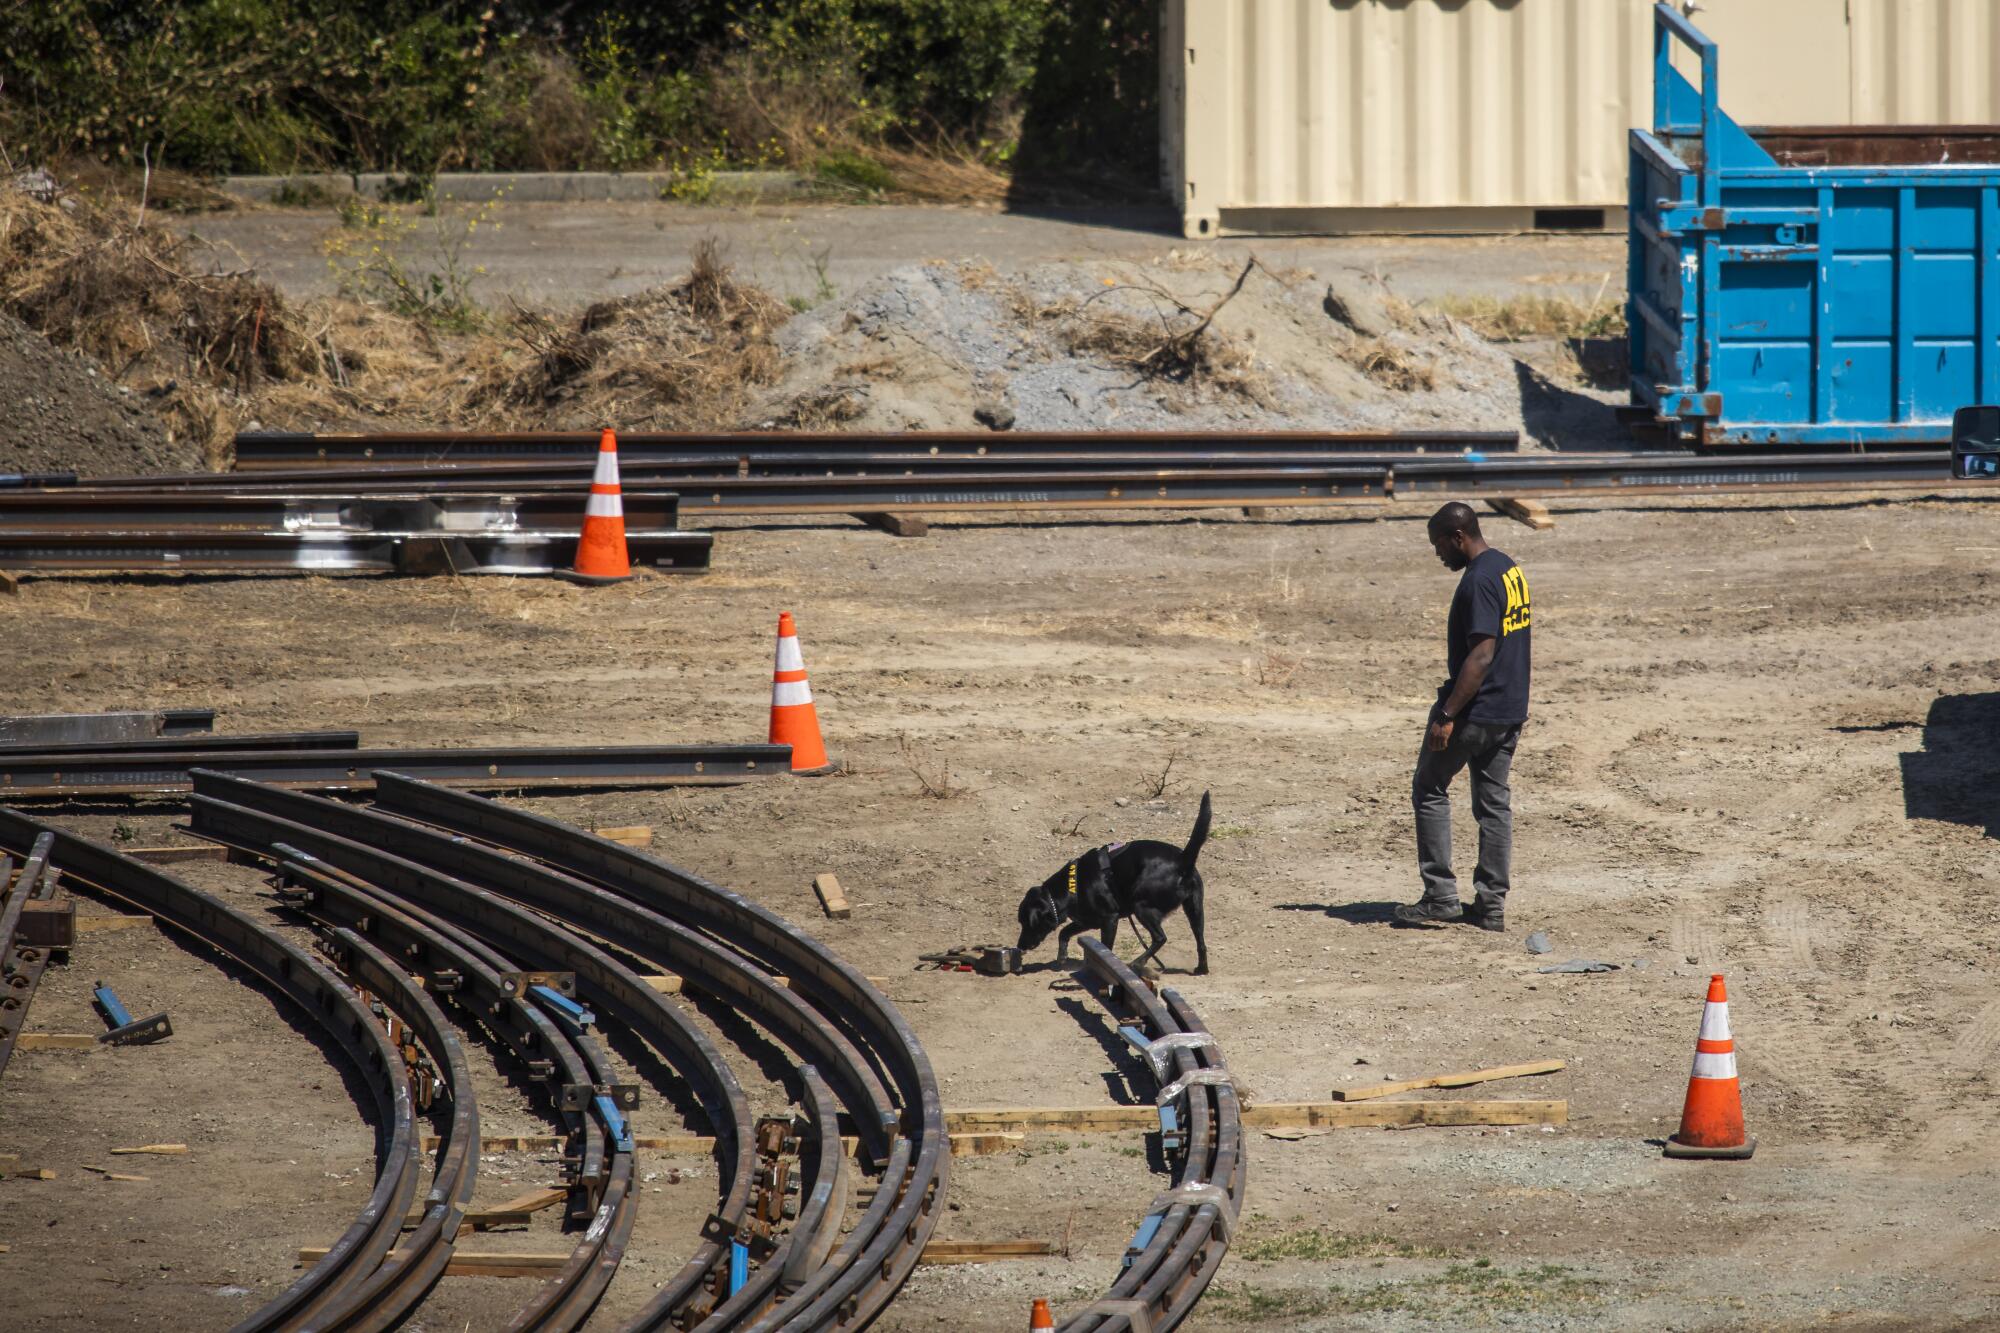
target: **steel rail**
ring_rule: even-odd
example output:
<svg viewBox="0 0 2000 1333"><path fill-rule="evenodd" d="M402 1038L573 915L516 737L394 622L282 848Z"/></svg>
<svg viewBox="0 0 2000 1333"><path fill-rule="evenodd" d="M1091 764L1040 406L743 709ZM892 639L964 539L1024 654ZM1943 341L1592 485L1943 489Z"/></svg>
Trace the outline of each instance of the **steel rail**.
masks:
<svg viewBox="0 0 2000 1333"><path fill-rule="evenodd" d="M523 970L482 942L413 903L400 901L301 850L277 842L268 850L279 858L279 875L299 888L295 905L329 924L338 920L379 938L408 960L431 968L433 984L445 988L460 1012L514 1052L533 1080L545 1086L554 1113L579 1145L566 1162L573 1197L568 1216L586 1227L565 1264L506 1325L510 1333L560 1333L580 1327L601 1298L620 1262L634 1223L638 1196L632 1189L635 1166L632 1152L617 1136L594 1097L587 1108L566 1108L550 1084L557 1079L571 1087L611 1083L612 1077L599 1058L591 1061L546 1014L506 981L503 974Z"/></svg>
<svg viewBox="0 0 2000 1333"><path fill-rule="evenodd" d="M888 1073L902 1104L901 1122L876 1198L830 1259L797 1290L750 1326L754 1331L867 1328L906 1280L935 1226L949 1168L948 1142L936 1080L922 1047L901 1013L856 970L812 937L757 903L656 858L561 823L482 798L385 772L377 786L376 804L384 809L530 856L707 933L790 979L791 988L849 1031Z"/></svg>
<svg viewBox="0 0 2000 1333"><path fill-rule="evenodd" d="M369 1087L375 1104L378 1172L375 1186L358 1216L324 1256L280 1294L235 1325L233 1333L306 1329L316 1313L375 1270L392 1244L417 1186L413 1108L401 1060L353 991L307 951L233 907L150 866L0 806L0 847L16 853L30 849L43 834L53 834L51 858L70 877L183 930L238 962L276 992L303 1010L354 1063Z"/></svg>
<svg viewBox="0 0 2000 1333"><path fill-rule="evenodd" d="M36 742L23 744L0 743L0 756L16 753L30 755L185 753L208 750L227 752L356 750L360 744L359 732L350 730L326 730L309 732L171 736L109 741Z"/></svg>
<svg viewBox="0 0 2000 1333"><path fill-rule="evenodd" d="M170 530L182 534L254 533L471 536L543 532L577 534L584 514L575 491L425 492L405 486L402 492L371 492L347 496L194 488L96 489L0 492L0 531L60 529L80 533ZM621 493L626 524L632 532L672 532L678 527L678 496L636 486Z"/></svg>
<svg viewBox="0 0 2000 1333"><path fill-rule="evenodd" d="M1234 1088L1224 1082L1186 1087L1188 1140L1173 1190L1161 1196L1127 1254L1126 1265L1104 1299L1060 1325L1065 1333L1111 1333L1140 1327L1162 1330L1175 1328L1196 1303L1220 1263L1242 1201L1246 1167L1239 1104ZM1083 940L1086 973L1104 988L1107 1005L1133 1011L1152 1040L1207 1031L1190 1005L1172 989L1155 994L1111 950L1092 938ZM1194 1050L1181 1047L1170 1050L1172 1068L1182 1077L1202 1068L1224 1070L1220 1054L1211 1046ZM1140 1321L1119 1310L1119 1302L1137 1301L1147 1312ZM1217 1203L1209 1187L1220 1187L1222 1203Z"/></svg>
<svg viewBox="0 0 2000 1333"><path fill-rule="evenodd" d="M681 974L693 988L719 998L775 1035L806 1064L818 1061L839 1089L865 1149L880 1160L899 1122L898 1112L868 1063L831 1022L767 973L713 940L646 907L551 868L384 813L240 785L230 789L239 802L306 823L326 833L449 875L453 880L497 894L583 930L638 957ZM738 1314L758 1308L779 1283L781 1261L773 1254L702 1325L722 1329ZM816 1118L815 1125L824 1131L832 1122ZM830 1130L839 1151L838 1126Z"/></svg>
<svg viewBox="0 0 2000 1333"><path fill-rule="evenodd" d="M1159 467L1159 458L1068 470L992 465L959 473L921 467L906 475L660 476L648 481L678 490L682 514L792 514L872 512L970 512L988 509L1125 509L1334 505L1405 497L1450 498L1554 497L1919 489L1939 492L1982 483L1953 480L1947 451L1925 449L1854 453L1804 453L1738 456L1683 453L1406 455L1390 459L1344 459L1285 466ZM381 475L330 471L328 484L349 492ZM426 489L445 492L464 485L491 489L492 482L455 480L449 474L425 481ZM585 484L581 472L569 485Z"/></svg>
<svg viewBox="0 0 2000 1333"><path fill-rule="evenodd" d="M323 938L322 947L351 981L371 992L415 1031L441 1072L452 1112L441 1134L430 1187L423 1198L423 1218L379 1269L345 1294L339 1310L322 1310L315 1326L326 1333L381 1333L402 1323L444 1274L477 1181L480 1138L476 1100L463 1048L435 1001L387 956L350 929L335 928Z"/></svg>
<svg viewBox="0 0 2000 1333"><path fill-rule="evenodd" d="M16 940L27 901L45 899L51 893L56 872L50 861L54 843L53 832L36 837L25 854L19 875L9 892L6 875L0 873L0 894L4 894L4 908L0 908L0 1075L5 1072L48 960L49 949ZM12 873L12 858L7 859L6 872Z"/></svg>
<svg viewBox="0 0 2000 1333"><path fill-rule="evenodd" d="M677 463L688 457L781 458L804 451L823 456L850 453L1033 458L1087 451L1141 457L1211 457L1249 449L1316 453L1403 452L1426 449L1493 451L1518 447L1517 433L1409 430L1360 432L1275 431L1157 432L922 432L862 433L755 432L692 434L626 433L618 437L621 464ZM599 445L598 432L480 433L379 432L366 434L239 432L234 441L238 471L321 466L499 462L542 465L591 460Z"/></svg>
<svg viewBox="0 0 2000 1333"><path fill-rule="evenodd" d="M215 713L208 709L180 709L143 712L137 711L88 714L57 714L0 717L0 745L16 748L63 749L94 744L202 734L212 731Z"/></svg>
<svg viewBox="0 0 2000 1333"><path fill-rule="evenodd" d="M61 571L362 574L383 573L542 576L563 574L574 568L578 536L577 530L437 532L255 531L214 531L196 528L80 529L55 527L0 529L0 570ZM708 532L627 530L626 542L632 565L667 573L695 572L708 568L714 539Z"/></svg>
<svg viewBox="0 0 2000 1333"><path fill-rule="evenodd" d="M0 751L0 798L24 799L185 793L193 788L192 770L202 768L254 777L265 783L299 789L365 791L375 785L377 772L386 769L463 787L526 790L729 785L788 772L789 747L748 744L703 746L306 750L272 752L183 750L126 754L25 754Z"/></svg>
<svg viewBox="0 0 2000 1333"><path fill-rule="evenodd" d="M694 1086L716 1136L718 1160L724 1177L722 1202L692 1256L646 1307L656 1323L700 1301L700 1285L727 1255L726 1237L741 1231L749 1200L754 1152L747 1101L731 1069L704 1033L621 962L587 941L496 895L447 874L321 829L317 822L347 809L337 803L215 772L199 771L190 805L194 832L234 845L269 848L278 841L302 850L399 896L437 911L493 944L537 962L575 973L580 991L597 1007L608 1009L667 1056L678 1074ZM287 816L304 815L316 821L309 825Z"/></svg>

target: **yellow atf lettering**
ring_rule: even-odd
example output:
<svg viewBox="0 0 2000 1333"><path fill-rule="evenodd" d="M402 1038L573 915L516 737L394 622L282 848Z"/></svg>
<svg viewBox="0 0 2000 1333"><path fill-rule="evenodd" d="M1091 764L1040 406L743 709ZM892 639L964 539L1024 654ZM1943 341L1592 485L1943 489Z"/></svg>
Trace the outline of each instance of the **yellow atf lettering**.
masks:
<svg viewBox="0 0 2000 1333"><path fill-rule="evenodd" d="M1067 896L1074 896L1077 892L1077 885L1078 861L1072 861L1067 868Z"/></svg>
<svg viewBox="0 0 2000 1333"><path fill-rule="evenodd" d="M1501 627L1502 635L1530 628L1532 623L1532 612L1529 591L1524 571L1517 565L1504 572L1502 577L1507 596L1506 608Z"/></svg>

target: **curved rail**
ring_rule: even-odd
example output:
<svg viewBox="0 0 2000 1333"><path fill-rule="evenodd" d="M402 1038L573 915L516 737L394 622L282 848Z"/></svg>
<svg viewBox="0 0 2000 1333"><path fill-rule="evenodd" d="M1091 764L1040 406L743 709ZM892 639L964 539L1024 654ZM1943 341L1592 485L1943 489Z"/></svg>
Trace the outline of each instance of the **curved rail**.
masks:
<svg viewBox="0 0 2000 1333"><path fill-rule="evenodd" d="M1100 941L1084 938L1085 979L1102 988L1106 1006L1144 1037L1164 1106L1185 1107L1186 1140L1173 1189L1157 1197L1127 1251L1124 1268L1105 1296L1060 1325L1062 1333L1123 1333L1127 1330L1165 1330L1177 1327L1193 1307L1222 1261L1242 1200L1246 1174L1239 1100L1219 1053L1191 1005L1171 988L1156 993Z"/></svg>
<svg viewBox="0 0 2000 1333"><path fill-rule="evenodd" d="M563 1267L508 1324L509 1333L566 1333L586 1320L614 1274L635 1220L637 1196L631 1191L634 1155L593 1097L590 1113L564 1108L551 1083L573 1086L610 1082L610 1075L581 1051L543 1011L509 986L502 974L521 970L505 957L417 906L398 902L299 849L274 843L285 899L320 921L368 933L411 964L424 967L460 1010L511 1050L543 1087L577 1144L565 1163L572 1192L570 1218L589 1224Z"/></svg>
<svg viewBox="0 0 2000 1333"><path fill-rule="evenodd" d="M0 808L0 847L17 854L28 852L42 835L52 835L50 857L70 877L183 930L237 961L303 1010L350 1058L373 1093L377 1135L377 1180L359 1215L323 1258L276 1297L238 1323L232 1333L300 1330L317 1324L322 1311L337 1311L352 1290L377 1270L398 1233L419 1181L412 1101L402 1061L357 995L311 954L221 900L110 849L29 818L12 809Z"/></svg>
<svg viewBox="0 0 2000 1333"><path fill-rule="evenodd" d="M580 990L666 1054L677 1072L693 1086L717 1136L724 1197L701 1245L647 1307L678 1313L703 1301L702 1283L727 1257L727 1236L743 1229L751 1186L753 1148L747 1101L735 1075L707 1035L622 963L594 945L487 890L317 826L319 821L341 827L345 816L365 813L330 801L203 770L195 770L196 793L190 802L195 832L233 845L268 850L283 842L434 912L542 967L553 966L576 974ZM316 822L309 824L286 816L299 815Z"/></svg>

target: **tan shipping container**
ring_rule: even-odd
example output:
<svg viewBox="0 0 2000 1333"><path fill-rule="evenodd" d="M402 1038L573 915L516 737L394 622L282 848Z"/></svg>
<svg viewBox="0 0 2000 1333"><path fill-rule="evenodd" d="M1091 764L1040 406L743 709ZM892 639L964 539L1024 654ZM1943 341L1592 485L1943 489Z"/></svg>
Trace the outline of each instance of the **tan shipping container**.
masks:
<svg viewBox="0 0 2000 1333"><path fill-rule="evenodd" d="M1628 128L1651 123L1652 0L1163 0L1161 177L1182 212L1186 234L1521 229L1542 225L1623 227ZM1693 20L1720 43L1723 107L1744 124L1982 123L2000 120L2000 0L1702 0Z"/></svg>

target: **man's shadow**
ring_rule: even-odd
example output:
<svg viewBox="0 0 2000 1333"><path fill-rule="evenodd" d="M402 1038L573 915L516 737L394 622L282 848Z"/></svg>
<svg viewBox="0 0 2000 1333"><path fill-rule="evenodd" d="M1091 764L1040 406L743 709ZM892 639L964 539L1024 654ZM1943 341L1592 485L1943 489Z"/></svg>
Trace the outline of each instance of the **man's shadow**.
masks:
<svg viewBox="0 0 2000 1333"><path fill-rule="evenodd" d="M1394 911L1399 904L1394 902L1374 901L1337 904L1305 903L1285 903L1276 905L1278 911L1317 912L1331 919L1343 921L1350 925L1395 925Z"/></svg>
<svg viewBox="0 0 2000 1333"><path fill-rule="evenodd" d="M1987 836L2000 838L2000 692L1940 696L1934 700L1925 719L1921 751L1900 755L1907 818L1937 820L1982 828Z"/></svg>

